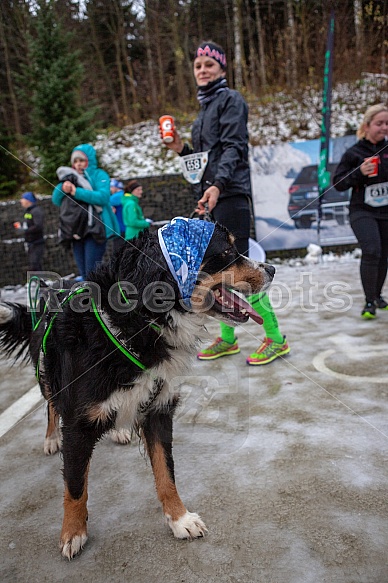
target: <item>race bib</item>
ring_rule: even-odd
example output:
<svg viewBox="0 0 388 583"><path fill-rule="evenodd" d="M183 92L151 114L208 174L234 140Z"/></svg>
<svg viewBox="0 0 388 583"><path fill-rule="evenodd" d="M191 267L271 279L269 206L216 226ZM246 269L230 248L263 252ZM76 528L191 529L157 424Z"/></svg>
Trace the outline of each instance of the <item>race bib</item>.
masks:
<svg viewBox="0 0 388 583"><path fill-rule="evenodd" d="M365 189L364 202L370 206L375 207L380 207L388 205L388 182L384 182L367 186Z"/></svg>
<svg viewBox="0 0 388 583"><path fill-rule="evenodd" d="M196 153L187 155L180 158L180 162L182 171L184 177L188 182L192 184L196 184L200 183L208 162L208 157L210 150L209 151Z"/></svg>

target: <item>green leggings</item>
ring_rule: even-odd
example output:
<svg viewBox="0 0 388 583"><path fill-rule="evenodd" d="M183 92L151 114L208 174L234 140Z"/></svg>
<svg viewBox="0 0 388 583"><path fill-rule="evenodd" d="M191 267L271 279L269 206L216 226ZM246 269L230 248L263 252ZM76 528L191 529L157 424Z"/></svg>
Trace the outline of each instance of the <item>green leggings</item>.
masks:
<svg viewBox="0 0 388 583"><path fill-rule="evenodd" d="M271 339L275 342L279 343L283 343L283 336L280 331L277 319L272 307L269 299L266 293L262 292L248 297L248 301L257 312L263 319L263 326L266 337ZM221 329L221 338L226 341L232 344L235 342L235 337L234 328L222 322L220 323Z"/></svg>

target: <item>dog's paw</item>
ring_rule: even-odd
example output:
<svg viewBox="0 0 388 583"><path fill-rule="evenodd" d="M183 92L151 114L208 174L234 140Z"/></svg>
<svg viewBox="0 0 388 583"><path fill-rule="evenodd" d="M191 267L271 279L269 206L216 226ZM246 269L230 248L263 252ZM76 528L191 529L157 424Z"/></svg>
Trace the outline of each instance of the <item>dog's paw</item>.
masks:
<svg viewBox="0 0 388 583"><path fill-rule="evenodd" d="M131 430L123 428L119 428L121 429L112 429L109 434L111 438L112 441L118 444L125 445L130 443L131 441L132 434Z"/></svg>
<svg viewBox="0 0 388 583"><path fill-rule="evenodd" d="M60 542L60 546L62 555L69 560L73 558L79 553L81 552L87 540L87 536L86 532L81 534L74 536L70 538L66 537L64 541L63 537Z"/></svg>
<svg viewBox="0 0 388 583"><path fill-rule="evenodd" d="M0 324L3 324L9 322L13 317L13 310L9 306L2 304L0 304Z"/></svg>
<svg viewBox="0 0 388 583"><path fill-rule="evenodd" d="M186 511L186 512L182 517L175 521L173 521L169 515L166 515L167 522L172 530L175 537L181 539L191 539L195 538L202 537L208 532L206 526L198 514Z"/></svg>
<svg viewBox="0 0 388 583"><path fill-rule="evenodd" d="M56 453L61 450L62 446L62 439L60 430L57 430L50 435L50 436L45 438L44 445L44 451L45 455L52 455Z"/></svg>

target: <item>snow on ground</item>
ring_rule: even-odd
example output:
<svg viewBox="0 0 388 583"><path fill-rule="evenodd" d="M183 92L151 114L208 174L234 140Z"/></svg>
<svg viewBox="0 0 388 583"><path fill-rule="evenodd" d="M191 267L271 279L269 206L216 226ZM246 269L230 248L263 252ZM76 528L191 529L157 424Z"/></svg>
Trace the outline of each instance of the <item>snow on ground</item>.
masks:
<svg viewBox="0 0 388 583"><path fill-rule="evenodd" d="M251 144L250 153L256 236L266 250L305 248L310 242L328 244L353 243L355 240L348 224L340 228L334 221L322 221L322 237L318 237L316 223L308 230L296 230L287 213L288 189L293 179L303 166L317 162L317 156L311 157L302 146L314 143L305 140L316 140L320 135L321 109L322 105L321 92L310 86L293 95L281 92L250 103L249 131ZM161 143L156 119L125 127L118 131L100 134L95 144L101 160L112 176L122 179L170 173L180 173L179 157ZM387 77L366 74L356 83L341 83L334 87L332 97L331 137L335 138L350 132L355 133L365 110L368 106L379 101L388 101ZM196 114L194 111L191 115L185 117L183 123L175 122L183 139L189 141L191 124ZM298 149L291 145L298 143Z"/></svg>
<svg viewBox="0 0 388 583"><path fill-rule="evenodd" d="M291 346L290 354L266 366L248 367L244 359L261 344L264 329L252 321L236 329L241 353L210 362L196 362L193 370L174 379L183 392L174 427L175 476L181 496L190 511L199 513L210 531L203 539L189 542L174 539L164 523L156 496L150 465L141 456L137 438L130 446L119 446L104 438L95 449L89 475L89 539L81 556L71 562L62 560L58 549L63 491L61 456L46 457L43 452L46 415L41 405L1 438L0 470L2 477L0 515L1 582L40 581L59 582L84 580L99 583L110 581L210 583L262 582L285 583L382 583L387 581L387 536L388 510L386 499L388 444L387 372L386 368L388 312L379 311L375 321L364 321L359 317L363 301L356 256L348 254L342 257L329 256L320 264L307 266L300 261L279 264L270 293L282 330ZM0 412L36 383L32 367L13 367L1 362ZM217 322L208 324L212 340L220 331Z"/></svg>
<svg viewBox="0 0 388 583"><path fill-rule="evenodd" d="M252 146L269 146L287 142L316 139L320 137L321 109L322 105L321 91L308 87L301 90L299 95L292 95L282 92L250 102L249 131ZM180 173L178 156L161 145L157 121L157 118L126 127L118 131L100 133L95 143L100 159L111 175L123 178L156 175L166 173ZM368 106L379 101L388 101L388 93L385 89L386 77L366 74L356 83L341 83L333 88L331 132L332 137L342 136L349 131L355 132L361 120L363 113ZM183 123L177 122L178 129L184 139L189 139L191 124L196 114L194 110L188 120L187 114ZM261 166L256 150L255 165ZM263 150L263 165L269 151Z"/></svg>

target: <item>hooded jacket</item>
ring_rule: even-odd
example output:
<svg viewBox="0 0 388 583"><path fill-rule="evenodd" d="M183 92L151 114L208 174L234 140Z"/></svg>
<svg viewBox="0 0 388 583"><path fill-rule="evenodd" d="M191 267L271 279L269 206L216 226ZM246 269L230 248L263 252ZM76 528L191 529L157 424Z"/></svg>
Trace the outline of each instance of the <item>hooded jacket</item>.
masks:
<svg viewBox="0 0 388 583"><path fill-rule="evenodd" d="M125 191L122 190L110 195L110 202L111 206L115 208L116 212L115 215L119 225L120 231L123 234L125 231L125 226L123 222L122 215L122 204L121 202L123 194L124 196L124 192Z"/></svg>
<svg viewBox="0 0 388 583"><path fill-rule="evenodd" d="M84 172L85 177L89 182L92 187L92 191L78 186L77 185L74 200L98 206L102 207L101 219L105 227L106 239L120 234L118 222L111 208L110 201L110 180L108 174L103 170L98 167L95 149L89 144L82 144L75 147L72 151L81 150L87 157L88 161L88 165ZM62 182L54 188L52 196L52 201L56 206L60 206L66 193L62 192Z"/></svg>
<svg viewBox="0 0 388 583"><path fill-rule="evenodd" d="M237 91L228 88L217 94L213 100L201 106L200 112L192 127L192 150L186 143L180 156L210 150L207 167L200 183L194 186L197 196L202 197L203 193L209 186L214 185L220 189L220 199L230 196L243 194L251 198L251 185L248 155L248 133L247 129L248 107L244 99Z"/></svg>
<svg viewBox="0 0 388 583"><path fill-rule="evenodd" d="M352 193L349 208L351 214L360 211L371 213L377 217L381 217L388 218L388 204L383 206L375 207L365 203L365 188L371 185L376 185L388 182L388 140L383 140L375 145L364 137L347 150L343 155L340 162L337 167L333 177L333 183L338 191L343 191L351 187ZM365 159L373 156L378 154L381 162L378 166L378 176L374 177L370 177L363 175L359 167Z"/></svg>
<svg viewBox="0 0 388 583"><path fill-rule="evenodd" d="M122 205L122 216L125 227L125 239L128 240L132 239L138 235L142 231L150 227L149 222L145 220L142 209L140 205L138 197L130 193L125 193L122 197L121 201Z"/></svg>

